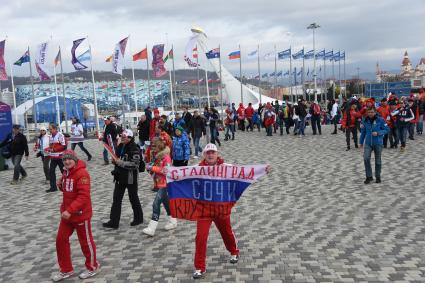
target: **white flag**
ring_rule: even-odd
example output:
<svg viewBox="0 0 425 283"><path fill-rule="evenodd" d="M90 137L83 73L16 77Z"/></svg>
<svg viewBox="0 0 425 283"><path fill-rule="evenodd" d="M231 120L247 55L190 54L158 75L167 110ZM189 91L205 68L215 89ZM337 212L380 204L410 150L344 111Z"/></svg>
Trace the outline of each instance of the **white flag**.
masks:
<svg viewBox="0 0 425 283"><path fill-rule="evenodd" d="M128 37L122 40L118 43L116 45L113 53L112 68L112 72L118 74L122 75L122 71L124 64L124 58L125 50L128 39Z"/></svg>
<svg viewBox="0 0 425 283"><path fill-rule="evenodd" d="M41 81L51 80L50 79L47 69L47 53L48 41L37 46L37 50L35 56L35 61L36 69L39 75Z"/></svg>
<svg viewBox="0 0 425 283"><path fill-rule="evenodd" d="M258 50L254 50L256 51L253 51L247 54L247 58L249 59L253 59L257 58L257 56Z"/></svg>
<svg viewBox="0 0 425 283"><path fill-rule="evenodd" d="M274 52L270 52L264 55L264 59L267 60L271 60L273 59L274 61L275 57L275 52L273 51Z"/></svg>

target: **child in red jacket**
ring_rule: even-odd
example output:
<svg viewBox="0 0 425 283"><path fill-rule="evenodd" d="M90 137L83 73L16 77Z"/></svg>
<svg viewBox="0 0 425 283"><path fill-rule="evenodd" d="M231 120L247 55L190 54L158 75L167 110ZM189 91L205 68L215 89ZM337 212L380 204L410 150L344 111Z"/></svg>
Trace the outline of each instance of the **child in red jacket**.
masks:
<svg viewBox="0 0 425 283"><path fill-rule="evenodd" d="M73 232L76 230L80 244L82 250L86 259L85 264L87 270L78 275L82 280L96 275L99 271L99 264L96 259L96 247L92 236L91 227L92 207L90 193L90 176L86 169L84 161L78 159L74 151L70 150L63 151L63 159L65 170L62 177L58 182L58 187L63 193L63 200L60 207L61 219L56 240L56 247L58 262L61 271L51 279L56 282L67 278L73 275L73 268L71 258L71 253L69 239Z"/></svg>

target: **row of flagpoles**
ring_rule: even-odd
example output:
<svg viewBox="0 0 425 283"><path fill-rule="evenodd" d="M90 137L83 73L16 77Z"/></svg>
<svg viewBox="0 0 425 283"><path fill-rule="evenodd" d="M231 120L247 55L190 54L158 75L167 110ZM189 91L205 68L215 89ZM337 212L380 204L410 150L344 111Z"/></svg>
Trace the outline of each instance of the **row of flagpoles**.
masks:
<svg viewBox="0 0 425 283"><path fill-rule="evenodd" d="M276 86L279 74L282 75L282 72L277 73L277 61L282 60L289 59L289 69L292 70L292 60L297 60L302 59L302 69L297 73L295 68L293 74L296 82L296 77L301 73L302 84L304 93L304 80L305 60L314 59L316 60L323 59L324 73L324 80L326 83L326 61L331 61L331 63L344 61L344 82L345 80L345 52L326 51L324 49L316 53L312 50L305 52L304 48L292 54L292 48L277 52L275 47L274 51L266 53L263 58L266 60L274 59L275 63L275 71L269 75L265 74L261 75L260 62L260 50L258 45L256 50L247 53L247 59L258 59L258 75L254 78L258 78L258 86L260 94L260 103L261 101L261 78L267 77L274 77ZM153 45L152 52L152 64L153 74L155 78L162 77L166 72L164 64L171 59L173 72L169 74L170 86L171 107L174 112L174 103L176 87L173 45L164 59L164 44ZM77 50L81 43L88 38L82 38L73 41L73 45L71 51L72 58L71 62L75 70L83 70L88 68L86 61L90 61L94 105L95 111L96 129L99 133L99 126L97 102L91 49L90 44L87 50L80 55L76 56ZM104 61L111 62L112 68L112 72L120 75L122 80L122 72L124 64L124 57L127 44L129 37L126 37L117 43L112 54ZM41 81L51 80L48 69L47 54L48 41L37 46L35 61L36 70ZM198 98L200 98L199 57L196 42L191 38L186 49L186 53L184 59L190 67L197 67L197 72ZM61 50L59 45L59 50L55 58L53 68L56 100L57 122L60 126L59 101L57 89L56 68L59 63L60 65L63 97L64 101L64 113L67 121L66 104ZM140 60L146 60L148 79L148 87L150 85L149 59L147 46L142 50L132 56L132 71L133 87L136 113L138 112L137 97L137 92L134 71L134 62ZM32 90L33 109L35 105L33 78L30 51L29 46L24 55L13 64L19 66L25 63L30 63L29 66ZM4 60L5 40L0 41L0 80L7 80L6 68ZM237 50L228 54L229 60L239 59L239 66L241 86L241 101L243 101L242 86L242 64L241 47ZM217 59L221 60L220 47L211 50L206 53L207 59ZM16 108L16 100L12 65L10 65L10 69L14 102L14 108ZM289 75L290 94L292 95L292 80L289 70L283 75ZM205 71L207 91L208 104L209 106L209 99L208 78L207 73ZM37 129L37 116L33 110L34 123ZM148 88L149 104L152 100L150 88ZM221 77L220 80L220 94L222 95ZM312 76L316 76L314 68ZM68 125L66 121L66 131L68 131ZM123 115L125 115L124 106L123 102ZM17 121L16 112L15 110L15 120ZM221 99L223 105L223 96ZM341 86L341 79L339 79Z"/></svg>

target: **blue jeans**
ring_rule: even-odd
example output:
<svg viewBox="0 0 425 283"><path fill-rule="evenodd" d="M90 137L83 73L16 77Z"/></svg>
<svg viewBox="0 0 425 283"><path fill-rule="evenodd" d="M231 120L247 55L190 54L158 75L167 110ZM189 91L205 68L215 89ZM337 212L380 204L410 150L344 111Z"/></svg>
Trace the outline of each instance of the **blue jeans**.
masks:
<svg viewBox="0 0 425 283"><path fill-rule="evenodd" d="M167 215L171 215L170 209L169 206L169 200L167 190L167 188L162 188L157 191L153 204L153 209L152 220L157 221L159 220L161 210L160 206L162 202L167 213Z"/></svg>
<svg viewBox="0 0 425 283"><path fill-rule="evenodd" d="M217 130L215 126L212 127L210 124L210 133L211 143L215 144L217 137Z"/></svg>
<svg viewBox="0 0 425 283"><path fill-rule="evenodd" d="M22 162L23 155L12 155L11 159L14 166L14 169L13 180L17 181L19 178L20 173L23 176L21 177L26 177L27 175L26 171L24 169L21 165L21 160Z"/></svg>
<svg viewBox="0 0 425 283"><path fill-rule="evenodd" d="M382 164L381 157L382 149L383 145L369 145L365 144L364 147L364 162L366 174L367 179L368 178L372 177L371 158L372 151L374 152L375 158L375 174L376 178L380 178L381 174L381 170Z"/></svg>
<svg viewBox="0 0 425 283"><path fill-rule="evenodd" d="M407 123L407 124L399 126L398 129L398 136L402 147L405 147L406 145L407 136L410 125L410 123Z"/></svg>
<svg viewBox="0 0 425 283"><path fill-rule="evenodd" d="M297 134L301 135L304 135L305 125L305 119L306 121L305 117L300 117L299 120L298 124L299 123L298 129L299 127L299 133Z"/></svg>
<svg viewBox="0 0 425 283"><path fill-rule="evenodd" d="M200 141L201 137L195 137L193 138L193 142L195 149L195 156L198 156L198 153L201 152L202 152L202 147L200 145Z"/></svg>
<svg viewBox="0 0 425 283"><path fill-rule="evenodd" d="M419 115L419 119L416 127L416 132L418 133L422 133L423 131L423 122L424 114L420 114L422 115Z"/></svg>

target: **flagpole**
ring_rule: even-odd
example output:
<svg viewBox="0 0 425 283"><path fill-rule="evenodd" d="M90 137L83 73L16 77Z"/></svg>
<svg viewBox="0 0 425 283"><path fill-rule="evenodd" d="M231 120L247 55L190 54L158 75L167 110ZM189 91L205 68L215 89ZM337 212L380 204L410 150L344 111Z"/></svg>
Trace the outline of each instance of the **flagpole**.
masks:
<svg viewBox="0 0 425 283"><path fill-rule="evenodd" d="M344 86L344 94L347 99L346 88L346 71L345 56L345 50L344 53L344 59L343 70Z"/></svg>
<svg viewBox="0 0 425 283"><path fill-rule="evenodd" d="M240 70L240 84L241 98L241 102L243 105L243 92L242 77L242 64L241 59L242 57L240 45L239 43L239 48Z"/></svg>
<svg viewBox="0 0 425 283"><path fill-rule="evenodd" d="M148 52L149 54L147 47L147 43L146 46L146 54L147 70L148 86L148 95L149 97L148 106L150 106L151 100L150 84L150 80L149 65L149 59Z"/></svg>
<svg viewBox="0 0 425 283"><path fill-rule="evenodd" d="M220 83L219 85L220 89L221 105L221 115L223 115L224 116L219 116L221 117L225 116L222 114L224 114L223 109L223 93L222 80L222 76L221 59L221 48L219 44L219 67Z"/></svg>
<svg viewBox="0 0 425 283"><path fill-rule="evenodd" d="M198 100L198 104L199 112L201 109L201 98L200 87L200 83L199 79L200 81L199 68L199 53L197 48L196 46L197 55L196 59L197 71L197 84Z"/></svg>
<svg viewBox="0 0 425 283"><path fill-rule="evenodd" d="M173 75L172 77L173 91L171 95L174 96L173 99L173 100L177 105L176 88L175 71L174 55L174 51L173 44L172 45L172 50L173 54L172 61ZM172 111L176 110L175 108L174 110ZM176 108L178 107L174 107Z"/></svg>
<svg viewBox="0 0 425 283"><path fill-rule="evenodd" d="M332 51L332 58L331 56L332 62L332 72L333 88L332 92L333 98L334 101L335 99L335 72L334 65L333 50Z"/></svg>
<svg viewBox="0 0 425 283"><path fill-rule="evenodd" d="M100 129L98 115L97 96L95 86L94 73L93 69L92 56L91 46L89 44L90 58L91 68L92 82L92 86L94 102L96 126L97 138L99 137Z"/></svg>
<svg viewBox="0 0 425 283"><path fill-rule="evenodd" d="M303 98L306 99L305 92L305 67L304 50L304 46L303 48L303 55L302 68L302 72L301 76L302 75L301 79L302 83Z"/></svg>
<svg viewBox="0 0 425 283"><path fill-rule="evenodd" d="M121 74L120 78L121 88L122 104L122 110L123 118L122 125L126 125L125 112L125 101L123 87L123 75Z"/></svg>
<svg viewBox="0 0 425 283"><path fill-rule="evenodd" d="M59 50L60 58L59 56L60 64L61 77L62 83L62 90L64 105L65 126L66 131L68 134L68 117L67 113L66 96L64 83L63 66L62 62L61 49L59 45Z"/></svg>
<svg viewBox="0 0 425 283"><path fill-rule="evenodd" d="M32 93L32 97L33 107L32 107L34 126L36 130L38 126L37 119L35 104L35 97L34 88L32 71L32 67L30 51L29 46L28 47L28 55L30 59L29 63L30 77L31 87ZM0 88L0 93L1 91L1 86Z"/></svg>
<svg viewBox="0 0 425 283"><path fill-rule="evenodd" d="M138 100L137 91L137 87L135 79L134 64L133 58L131 58L132 73L133 85L134 98L135 104L136 120L139 121L138 108ZM132 56L131 40L130 39L129 45L130 53Z"/></svg>
<svg viewBox="0 0 425 283"><path fill-rule="evenodd" d="M209 92L208 77L207 70L205 70L206 86L207 94L207 98L208 108L210 108L210 99Z"/></svg>
<svg viewBox="0 0 425 283"><path fill-rule="evenodd" d="M169 72L170 87L170 91L171 105L171 111L174 112L174 104L173 91L172 76L171 72Z"/></svg>
<svg viewBox="0 0 425 283"><path fill-rule="evenodd" d="M56 64L54 64L54 83L55 89L56 107L56 120L57 126L58 126L60 131L62 131L61 127L60 116L59 98L58 96L57 87L56 69Z"/></svg>
<svg viewBox="0 0 425 283"><path fill-rule="evenodd" d="M323 91L325 100L327 100L327 87L326 70L326 51L325 49L323 64L324 62L324 75L323 73L324 82L323 80L324 89Z"/></svg>
<svg viewBox="0 0 425 283"><path fill-rule="evenodd" d="M274 56L275 54L274 59L274 72L275 82L275 86L274 86L276 89L277 85L277 60L276 56L277 58L276 53L276 45L274 45Z"/></svg>
<svg viewBox="0 0 425 283"><path fill-rule="evenodd" d="M259 45L257 45L257 52L258 68L258 73L259 79L258 77L259 82L258 83L259 99L259 103L261 106L262 102L261 85L261 78L260 61L260 54Z"/></svg>
<svg viewBox="0 0 425 283"><path fill-rule="evenodd" d="M16 99L15 88L13 76L13 68L11 63L9 63L10 71L11 80L12 86L13 102L14 112L15 124L19 124L18 119L18 117L16 107Z"/></svg>
<svg viewBox="0 0 425 283"><path fill-rule="evenodd" d="M340 88L339 92L339 96L340 98L342 94L341 83L341 67L340 60L341 62L340 57L340 49L338 52L339 59L338 57L338 72L339 88Z"/></svg>
<svg viewBox="0 0 425 283"><path fill-rule="evenodd" d="M293 93L292 88L292 73L291 75L292 69L292 48L290 45L290 60L289 64L290 62L289 81L290 90L291 100L292 100Z"/></svg>

